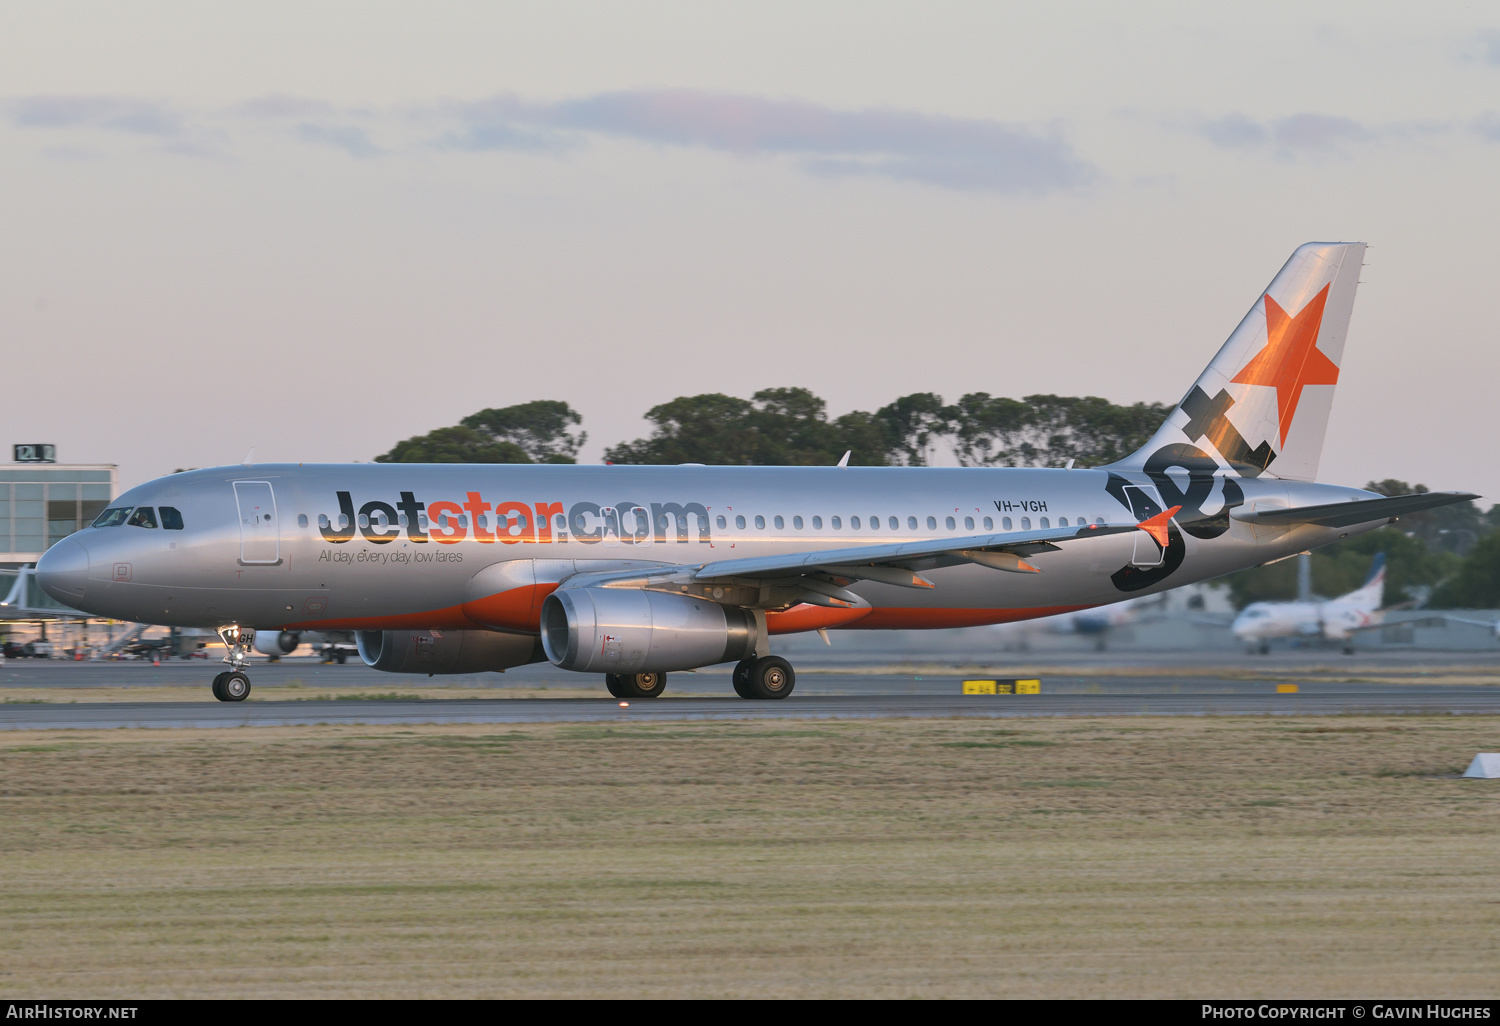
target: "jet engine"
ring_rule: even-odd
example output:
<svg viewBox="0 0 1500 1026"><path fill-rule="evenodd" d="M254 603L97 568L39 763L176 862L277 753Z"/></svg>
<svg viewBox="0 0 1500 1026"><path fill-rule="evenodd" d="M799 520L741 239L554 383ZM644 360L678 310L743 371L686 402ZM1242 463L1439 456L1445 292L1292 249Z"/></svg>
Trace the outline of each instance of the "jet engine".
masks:
<svg viewBox="0 0 1500 1026"><path fill-rule="evenodd" d="M536 636L480 630L389 630L385 631L358 631L355 638L359 654L366 665L379 670L397 673L454 674L500 671L544 659Z"/></svg>
<svg viewBox="0 0 1500 1026"><path fill-rule="evenodd" d="M290 631L256 631L253 646L255 650L274 659L290 654L297 648L301 641L300 632Z"/></svg>
<svg viewBox="0 0 1500 1026"><path fill-rule="evenodd" d="M690 669L743 658L755 652L758 635L757 618L743 609L683 595L631 589L583 588L558 590L545 599L541 614L542 640L548 659L560 668L577 671L630 674Z"/></svg>

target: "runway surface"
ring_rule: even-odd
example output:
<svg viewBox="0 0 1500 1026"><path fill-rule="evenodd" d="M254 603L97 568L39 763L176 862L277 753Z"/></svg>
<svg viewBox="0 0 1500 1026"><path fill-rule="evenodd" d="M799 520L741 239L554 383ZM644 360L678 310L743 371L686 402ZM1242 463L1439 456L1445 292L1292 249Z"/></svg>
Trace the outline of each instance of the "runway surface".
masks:
<svg viewBox="0 0 1500 1026"><path fill-rule="evenodd" d="M197 661L168 664L11 662L0 668L0 697L24 688L27 699L6 698L0 708L0 729L187 728L332 724L369 724L675 721L717 719L1203 715L1500 714L1500 673L1469 661L1419 662L1260 664L1247 680L1243 664L1131 666L1104 673L1097 667L1041 667L1041 695L963 696L961 680L978 674L832 671L800 673L795 694L783 701L745 701L734 697L726 671L671 674L666 697L622 703L605 695L598 678L565 673L548 666L525 667L500 677L418 678L384 674L359 666L326 666L298 659L251 667L257 689L246 703L217 703L208 696L206 682L221 666ZM90 688L183 687L183 700L90 702ZM374 699L354 691L375 686L400 698ZM345 690L342 695L297 697L302 689ZM446 697L426 699L408 696L441 686ZM1277 693L1277 685L1296 684L1297 694ZM473 697L451 697L455 689L472 690ZM1016 676L1000 667L994 676ZM1449 683L1454 676L1477 682Z"/></svg>

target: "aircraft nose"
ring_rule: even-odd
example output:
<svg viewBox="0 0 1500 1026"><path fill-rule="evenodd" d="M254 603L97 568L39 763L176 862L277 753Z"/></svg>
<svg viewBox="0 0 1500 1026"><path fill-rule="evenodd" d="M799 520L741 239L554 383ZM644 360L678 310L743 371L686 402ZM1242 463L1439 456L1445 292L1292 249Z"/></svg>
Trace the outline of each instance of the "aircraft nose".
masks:
<svg viewBox="0 0 1500 1026"><path fill-rule="evenodd" d="M44 553L36 565L35 575L38 584L52 597L62 603L75 606L83 600L88 578L89 554L83 543L71 536L57 542Z"/></svg>

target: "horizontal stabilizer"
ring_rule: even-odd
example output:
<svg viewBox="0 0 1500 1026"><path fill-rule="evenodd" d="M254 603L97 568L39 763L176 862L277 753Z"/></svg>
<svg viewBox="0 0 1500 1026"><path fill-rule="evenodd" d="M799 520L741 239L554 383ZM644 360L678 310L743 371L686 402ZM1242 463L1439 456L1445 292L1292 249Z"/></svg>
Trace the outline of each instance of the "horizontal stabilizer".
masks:
<svg viewBox="0 0 1500 1026"><path fill-rule="evenodd" d="M1479 498L1477 494L1457 492L1426 492L1399 496L1285 509L1277 508L1232 512L1231 516L1238 521L1265 526L1292 526L1306 524L1328 527L1344 527L1386 519Z"/></svg>

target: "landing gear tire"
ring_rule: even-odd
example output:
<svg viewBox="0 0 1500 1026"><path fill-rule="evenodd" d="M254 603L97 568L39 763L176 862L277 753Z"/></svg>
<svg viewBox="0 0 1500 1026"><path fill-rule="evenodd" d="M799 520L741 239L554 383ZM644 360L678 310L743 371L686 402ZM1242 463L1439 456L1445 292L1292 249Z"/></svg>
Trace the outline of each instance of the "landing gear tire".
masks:
<svg viewBox="0 0 1500 1026"><path fill-rule="evenodd" d="M792 693L795 685L795 673L789 662L779 657L767 656L755 661L749 675L748 689L750 693L747 697L755 699L784 699Z"/></svg>
<svg viewBox="0 0 1500 1026"><path fill-rule="evenodd" d="M251 684L247 675L239 670L221 672L215 677L212 686L213 695L220 701L229 702L237 702L244 701L251 692Z"/></svg>
<svg viewBox="0 0 1500 1026"><path fill-rule="evenodd" d="M665 689L667 675L663 673L649 673L606 675L606 684L614 697L643 699L659 697Z"/></svg>
<svg viewBox="0 0 1500 1026"><path fill-rule="evenodd" d="M744 699L751 699L755 697L751 689L750 681L756 661L754 656L740 661L736 664L732 673L732 684L737 695Z"/></svg>

